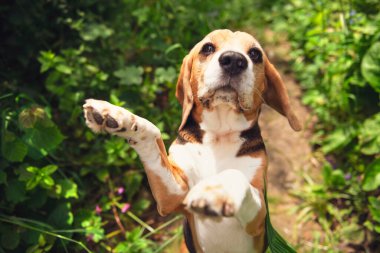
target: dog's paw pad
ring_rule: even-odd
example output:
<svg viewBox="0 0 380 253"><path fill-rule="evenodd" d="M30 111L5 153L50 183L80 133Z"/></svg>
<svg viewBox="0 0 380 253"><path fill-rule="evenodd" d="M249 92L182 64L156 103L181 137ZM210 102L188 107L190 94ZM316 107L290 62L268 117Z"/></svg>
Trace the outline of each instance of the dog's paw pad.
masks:
<svg viewBox="0 0 380 253"><path fill-rule="evenodd" d="M188 195L184 203L187 209L193 212L207 216L212 217L230 217L235 215L236 211L235 205L231 199L221 188L217 187L206 187L202 189L193 189Z"/></svg>
<svg viewBox="0 0 380 253"><path fill-rule="evenodd" d="M97 133L100 132L107 132L111 133L120 131L124 128L125 130L126 128L122 126L122 119L125 117L121 111L122 108L119 108L105 101L91 99L87 100L84 106L83 105L85 120L86 118L86 123L90 129Z"/></svg>
<svg viewBox="0 0 380 253"><path fill-rule="evenodd" d="M95 111L93 111L92 114L92 116L95 121L98 125L102 125L104 121L104 119L101 114Z"/></svg>
<svg viewBox="0 0 380 253"><path fill-rule="evenodd" d="M234 215L236 211L233 203L232 203L228 201L224 202L223 205L222 212L223 216L230 217Z"/></svg>
<svg viewBox="0 0 380 253"><path fill-rule="evenodd" d="M113 118L111 116L107 115L106 117L106 121L105 123L106 127L115 129L116 128L120 127L119 126L118 122ZM122 129L118 130L118 133L120 130Z"/></svg>
<svg viewBox="0 0 380 253"><path fill-rule="evenodd" d="M160 136L160 132L158 128L144 118L141 118L125 109L121 107L113 105L105 101L92 99L88 99L83 106L86 123L89 128L96 133L103 132L114 134L126 139L130 145L134 145L143 141L149 138L152 140Z"/></svg>

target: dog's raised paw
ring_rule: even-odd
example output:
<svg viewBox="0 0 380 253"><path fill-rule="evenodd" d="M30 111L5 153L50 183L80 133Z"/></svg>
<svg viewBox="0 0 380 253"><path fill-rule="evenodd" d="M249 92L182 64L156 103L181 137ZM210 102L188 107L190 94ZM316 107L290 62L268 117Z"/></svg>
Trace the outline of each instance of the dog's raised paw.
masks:
<svg viewBox="0 0 380 253"><path fill-rule="evenodd" d="M101 132L106 132L110 133L119 132L126 128L124 125L125 119L132 114L122 108L113 105L105 101L90 99L89 98L83 106L84 110L84 114L86 121L87 126L96 133Z"/></svg>
<svg viewBox="0 0 380 253"><path fill-rule="evenodd" d="M104 132L117 135L126 139L130 145L134 145L149 138L150 137L155 138L160 135L159 129L151 123L145 119L133 114L127 110L121 107L113 105L105 101L92 99L87 99L85 104L83 106L86 123L89 128L96 133Z"/></svg>
<svg viewBox="0 0 380 253"><path fill-rule="evenodd" d="M235 203L231 199L221 186L215 185L214 186L194 187L188 194L184 202L187 209L195 213L196 213L211 217L230 217L235 215L236 211Z"/></svg>

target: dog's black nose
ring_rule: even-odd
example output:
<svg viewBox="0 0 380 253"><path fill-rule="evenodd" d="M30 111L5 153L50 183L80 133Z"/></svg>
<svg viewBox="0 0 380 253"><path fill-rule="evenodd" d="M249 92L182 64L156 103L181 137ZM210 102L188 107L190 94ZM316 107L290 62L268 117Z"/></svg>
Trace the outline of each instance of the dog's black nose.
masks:
<svg viewBox="0 0 380 253"><path fill-rule="evenodd" d="M220 65L225 71L231 75L235 75L239 74L244 70L247 68L248 63L246 58L240 53L232 51L227 51L223 53L222 53L219 58L219 63Z"/></svg>

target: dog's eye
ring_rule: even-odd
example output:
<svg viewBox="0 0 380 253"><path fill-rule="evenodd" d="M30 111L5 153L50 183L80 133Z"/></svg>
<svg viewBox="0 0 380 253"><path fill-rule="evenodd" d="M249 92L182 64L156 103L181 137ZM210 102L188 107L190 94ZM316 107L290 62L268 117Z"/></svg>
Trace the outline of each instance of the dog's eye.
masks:
<svg viewBox="0 0 380 253"><path fill-rule="evenodd" d="M261 63L262 61L262 55L261 51L257 48L251 48L248 53L249 56L254 63Z"/></svg>
<svg viewBox="0 0 380 253"><path fill-rule="evenodd" d="M207 56L215 52L215 47L214 45L210 43L206 43L202 48L200 53Z"/></svg>

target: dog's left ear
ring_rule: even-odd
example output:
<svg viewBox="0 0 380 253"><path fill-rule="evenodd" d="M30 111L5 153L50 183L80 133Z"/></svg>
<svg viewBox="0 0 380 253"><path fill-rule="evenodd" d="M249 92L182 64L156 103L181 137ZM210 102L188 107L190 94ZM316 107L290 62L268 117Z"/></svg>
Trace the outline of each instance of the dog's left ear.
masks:
<svg viewBox="0 0 380 253"><path fill-rule="evenodd" d="M274 66L270 62L266 56L264 56L266 84L266 89L263 95L265 103L287 118L290 125L295 131L301 131L302 127L298 119L295 115L290 106L289 98L287 92L285 85L278 72Z"/></svg>
<svg viewBox="0 0 380 253"><path fill-rule="evenodd" d="M182 120L179 129L180 130L183 128L191 112L193 105L193 95L191 86L190 81L191 77L192 59L191 55L189 54L184 58L177 83L176 90L176 96L178 100L182 107Z"/></svg>

